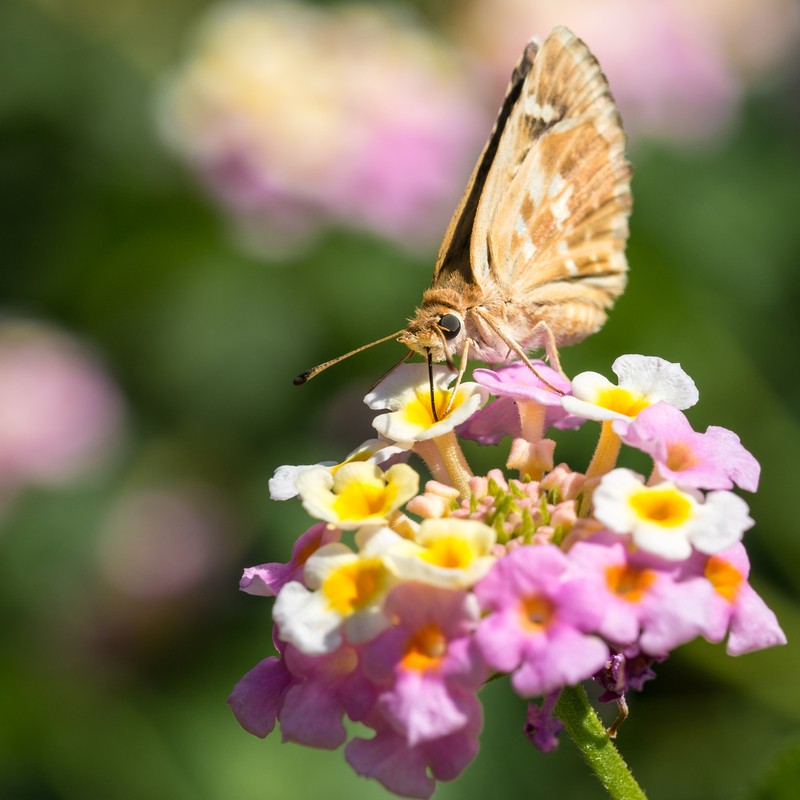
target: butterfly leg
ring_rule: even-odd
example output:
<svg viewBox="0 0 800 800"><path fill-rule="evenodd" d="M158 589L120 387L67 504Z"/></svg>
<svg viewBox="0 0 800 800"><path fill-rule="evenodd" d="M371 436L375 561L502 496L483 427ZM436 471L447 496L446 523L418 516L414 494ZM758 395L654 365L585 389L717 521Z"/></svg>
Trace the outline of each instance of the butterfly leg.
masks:
<svg viewBox="0 0 800 800"><path fill-rule="evenodd" d="M468 363L468 355L471 343L471 339L467 338L460 357L459 369L454 388L451 390L447 406L445 412L445 416L449 413L466 370Z"/></svg>
<svg viewBox="0 0 800 800"><path fill-rule="evenodd" d="M547 323L543 321L538 323L534 326L533 333L535 334L542 333L544 340L544 346L546 357L550 365L565 378L567 377L562 368L559 357L557 344L554 333Z"/></svg>
<svg viewBox="0 0 800 800"><path fill-rule="evenodd" d="M537 370L519 343L505 333L493 315L478 306L471 310L480 317L500 338L510 349L518 355L538 379L551 390L559 395L563 395L564 393L544 378ZM540 325L543 325L545 330L549 333L553 343L553 347L555 350L555 340L548 326L543 323L538 323L534 330L538 329ZM556 354L556 362L560 372L560 363ZM549 351L549 347L545 348Z"/></svg>

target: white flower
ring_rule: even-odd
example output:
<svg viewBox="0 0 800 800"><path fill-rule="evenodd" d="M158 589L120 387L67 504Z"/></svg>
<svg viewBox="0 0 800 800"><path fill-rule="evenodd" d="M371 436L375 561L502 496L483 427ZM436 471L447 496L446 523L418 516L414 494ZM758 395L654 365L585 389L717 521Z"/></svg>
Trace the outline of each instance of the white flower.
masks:
<svg viewBox="0 0 800 800"><path fill-rule="evenodd" d="M703 503L700 494L680 489L672 482L663 482L653 486L645 486L640 475L626 469L615 469L603 477L593 495L594 516L612 531L631 535L634 544L645 551L668 560L684 560L692 554L692 547L706 554L718 553L741 539L745 531L753 525L746 503L736 495L727 491L710 492Z"/></svg>
<svg viewBox="0 0 800 800"><path fill-rule="evenodd" d="M273 611L273 618L279 627L281 640L289 642L308 655L320 655L335 651L345 638L352 643L367 641L388 626L389 622L382 610L383 599L396 582L384 562L385 555L396 549L401 551L413 545L388 528L383 528L366 538L359 553L355 553L342 543L331 543L320 548L306 562L304 573L305 585L295 581L287 583L278 594Z"/></svg>
<svg viewBox="0 0 800 800"><path fill-rule="evenodd" d="M643 409L662 400L679 409L689 408L697 402L699 395L693 380L684 372L678 363L672 363L660 358L637 355L626 355L617 358L611 368L620 380L616 386L603 376L594 372L585 372L578 375L572 381L572 396L562 397L562 405L567 412L586 418L598 420L611 420L615 419L632 420Z"/></svg>
<svg viewBox="0 0 800 800"><path fill-rule="evenodd" d="M342 465L334 472L324 467L314 467L300 474L296 480L297 488L305 509L311 516L332 523L343 529L355 529L366 523L375 524L387 524L389 515L418 493L419 476L408 464L396 464L384 473L377 465L366 462L356 461Z"/></svg>
<svg viewBox="0 0 800 800"><path fill-rule="evenodd" d="M364 461L374 464L379 464L383 463L392 457L408 449L407 447L393 445L379 439L369 439L353 451L341 462L326 461L311 465L284 465L277 468L269 482L270 499L283 501L294 497L298 495L297 479L301 473L317 467L327 467L333 475L344 464L357 461Z"/></svg>
<svg viewBox="0 0 800 800"><path fill-rule="evenodd" d="M365 402L372 410L388 409L389 413L379 415L373 422L373 426L381 435L394 442L412 442L432 439L449 432L466 420L488 401L489 391L473 382L464 382L459 385L453 398L448 387L453 378L453 372L444 366L436 365L433 371L433 386L435 413L432 407L428 372L426 364L403 364L397 368L372 390L365 398Z"/></svg>

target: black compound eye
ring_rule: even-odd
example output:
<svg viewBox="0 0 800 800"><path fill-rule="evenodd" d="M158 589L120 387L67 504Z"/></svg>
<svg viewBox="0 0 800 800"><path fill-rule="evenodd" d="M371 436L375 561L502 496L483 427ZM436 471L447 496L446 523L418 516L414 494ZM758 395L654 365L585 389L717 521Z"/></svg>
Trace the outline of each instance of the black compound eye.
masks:
<svg viewBox="0 0 800 800"><path fill-rule="evenodd" d="M451 314L444 314L439 321L439 326L444 332L445 339L450 340L456 337L459 333L461 329L461 321L458 316Z"/></svg>

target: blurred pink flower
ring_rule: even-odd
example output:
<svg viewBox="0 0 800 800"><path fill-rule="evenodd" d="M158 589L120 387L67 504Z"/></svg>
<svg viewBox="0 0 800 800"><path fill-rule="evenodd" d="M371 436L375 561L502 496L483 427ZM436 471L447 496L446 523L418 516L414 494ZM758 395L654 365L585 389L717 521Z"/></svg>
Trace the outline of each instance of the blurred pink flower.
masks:
<svg viewBox="0 0 800 800"><path fill-rule="evenodd" d="M630 135L672 139L697 139L723 131L735 114L744 86L791 55L800 37L800 7L791 0L745 0L735 3L714 0L704 3L681 0L647 3L630 0L563 0L557 4L538 0L472 0L459 8L453 26L465 49L477 54L483 70L489 69L500 92L526 40L533 35L544 38L555 25L566 25L588 44L603 66Z"/></svg>
<svg viewBox="0 0 800 800"><path fill-rule="evenodd" d="M142 489L125 496L113 507L98 544L97 555L101 574L115 590L136 600L159 602L182 596L196 590L218 574L226 564L235 540L231 513L213 491L201 485L184 485L155 489Z"/></svg>
<svg viewBox="0 0 800 800"><path fill-rule="evenodd" d="M400 15L366 5L348 5L325 9L288 2L265 4L231 4L216 10L206 19L188 59L170 78L161 99L161 122L168 142L196 171L240 227L266 255L277 256L326 225L339 224L370 230L407 244L432 243L441 236L485 131L483 113L455 50Z"/></svg>
<svg viewBox="0 0 800 800"><path fill-rule="evenodd" d="M97 464L107 455L120 432L123 417L122 400L116 388L95 358L75 341L64 334L38 324L8 321L0 323L0 492L7 495L27 484L54 485L69 481Z"/></svg>

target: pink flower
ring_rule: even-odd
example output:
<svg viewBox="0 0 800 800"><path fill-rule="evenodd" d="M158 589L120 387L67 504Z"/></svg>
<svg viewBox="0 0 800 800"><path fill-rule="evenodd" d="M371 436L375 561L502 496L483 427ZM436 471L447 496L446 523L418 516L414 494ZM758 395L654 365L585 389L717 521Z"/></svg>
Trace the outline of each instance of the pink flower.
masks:
<svg viewBox="0 0 800 800"><path fill-rule="evenodd" d="M377 688L365 677L359 649L350 645L344 644L332 653L321 656L307 656L292 645L286 645L285 656L286 664L295 681L287 693L279 715L283 740L320 748L334 749L342 744L347 737L342 721L345 714L354 721L363 720L373 706L377 695Z"/></svg>
<svg viewBox="0 0 800 800"><path fill-rule="evenodd" d="M605 690L598 699L605 703L622 699L629 690L642 691L645 682L656 677L653 667L654 664L666 660L666 655L654 656L643 653L638 646L634 645L625 648L618 652L613 652L610 658L603 669L593 677L596 682Z"/></svg>
<svg viewBox="0 0 800 800"><path fill-rule="evenodd" d="M136 601L162 602L188 596L206 586L213 577L225 572L236 530L232 513L224 499L211 488L200 483L186 483L157 488L143 488L124 494L114 503L97 544L97 556L102 577L117 591Z"/></svg>
<svg viewBox="0 0 800 800"><path fill-rule="evenodd" d="M565 725L554 715L554 709L560 693L559 691L554 691L544 697L540 706L533 702L528 702L524 732L534 746L544 753L552 752L558 746L558 735Z"/></svg>
<svg viewBox="0 0 800 800"><path fill-rule="evenodd" d="M272 656L262 660L239 680L228 699L228 703L241 726L250 733L260 738L265 738L274 729L278 716L279 710L287 692L293 683L293 679L282 658Z"/></svg>
<svg viewBox="0 0 800 800"><path fill-rule="evenodd" d="M662 401L643 409L634 420L616 420L611 424L624 443L648 453L653 459L660 475L680 486L709 490L732 489L734 484L749 491L756 491L760 470L758 462L741 444L738 435L724 428L711 425L704 434L695 432L683 413L673 406Z"/></svg>
<svg viewBox="0 0 800 800"><path fill-rule="evenodd" d="M699 556L692 560L694 569L704 575L714 589L710 602L710 620L703 635L712 642L719 642L728 634L726 652L730 655L738 655L786 643L786 637L779 624L775 615L748 582L750 566L746 551L742 543L737 543L727 549L706 559Z"/></svg>
<svg viewBox="0 0 800 800"><path fill-rule="evenodd" d="M576 543L569 551L568 558L591 583L594 593L605 609L597 630L617 649L636 643L641 650L652 656L662 655L701 634L707 624L711 599L708 583L699 577L680 579L680 567L637 550L631 551L613 535L601 533L589 540Z"/></svg>
<svg viewBox="0 0 800 800"><path fill-rule="evenodd" d="M0 326L0 489L7 491L28 483L50 485L72 480L107 456L120 433L123 411L119 393L97 360L75 341L62 334L38 325L6 322Z"/></svg>
<svg viewBox="0 0 800 800"><path fill-rule="evenodd" d="M439 588L419 583L409 582L397 586L389 595L384 605L384 613L396 623L366 645L364 649L365 670L372 680L385 687L378 700L380 711L395 730L402 733L409 746L447 736L463 728L475 714L475 693L488 675L486 667L476 650L471 636L477 617L477 607L472 596L465 592Z"/></svg>
<svg viewBox="0 0 800 800"><path fill-rule="evenodd" d="M341 537L341 530L322 522L314 525L298 538L293 547L290 561L286 563L268 563L245 569L239 585L240 590L252 595L275 596L285 584L291 581L303 582L303 573L306 562L311 555L324 545L339 541Z"/></svg>
<svg viewBox="0 0 800 800"><path fill-rule="evenodd" d="M345 714L355 721L363 719L375 703L376 688L362 674L358 650L346 644L332 653L316 657L307 656L292 646L277 642L282 658L270 657L259 663L238 682L228 700L240 724L249 732L262 738L273 730L276 720L280 721L283 740L325 749L335 749L345 741L347 733L342 721Z"/></svg>
<svg viewBox="0 0 800 800"><path fill-rule="evenodd" d="M390 791L403 797L429 798L435 790L437 780L447 781L455 779L476 756L479 749L479 736L483 722L480 704L476 702L472 707L472 713L463 727L451 734L412 746L408 744L405 737L393 729L387 721L379 717L366 722L377 732L372 739L355 738L349 742L345 750L345 758L357 773L374 778Z"/></svg>
<svg viewBox="0 0 800 800"><path fill-rule="evenodd" d="M605 598L597 596L593 586L578 575L572 574L570 564L565 554L555 546L545 544L536 546L524 546L510 551L474 589L485 615L476 631L476 641L486 661L497 670L513 673L511 679L514 689L523 696L532 697L580 682L599 670L606 662L609 652L605 642L590 633L599 629L608 604Z"/></svg>
<svg viewBox="0 0 800 800"><path fill-rule="evenodd" d="M382 690L370 715L363 721L377 733L371 740L355 739L348 744L345 757L357 772L380 781L390 791L406 796L427 798L434 792L436 780L450 780L456 777L478 753L478 734L482 727L482 707L475 694L487 676L487 669L476 648L471 635L477 616L477 607L472 596L463 591L455 591L414 583L405 583L395 588L386 600L385 611L397 623L364 647L364 671Z"/></svg>
<svg viewBox="0 0 800 800"><path fill-rule="evenodd" d="M570 392L570 381L560 373L550 367L541 360L537 360L533 363L540 375L563 394L555 392L544 384L524 362L516 362L494 370L482 368L474 370L473 379L490 390L491 394L500 397L509 397L523 400L527 399L552 408L556 418L561 419L567 416L560 407L560 397ZM582 424L580 420L575 420L578 425Z"/></svg>
<svg viewBox="0 0 800 800"><path fill-rule="evenodd" d="M465 423L458 428L459 435L465 438L473 439L482 444L497 444L506 434L515 437L524 436L521 403L533 403L545 407L542 430L554 427L561 429L572 429L581 426L583 420L568 413L562 407L560 394L554 392L543 384L524 363L519 362L495 370L475 369L472 378L498 398L475 414ZM541 361L533 361L536 368L546 380L565 394L570 393L570 381Z"/></svg>

